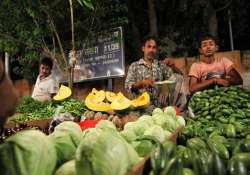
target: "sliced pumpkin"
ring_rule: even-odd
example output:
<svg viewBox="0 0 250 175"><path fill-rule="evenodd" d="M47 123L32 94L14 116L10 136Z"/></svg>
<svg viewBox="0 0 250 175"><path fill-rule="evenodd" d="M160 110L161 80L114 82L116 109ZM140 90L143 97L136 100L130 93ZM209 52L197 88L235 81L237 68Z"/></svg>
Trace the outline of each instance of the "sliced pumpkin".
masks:
<svg viewBox="0 0 250 175"><path fill-rule="evenodd" d="M99 91L94 88L93 87L91 94L95 96L95 101L100 102L104 101L105 97L105 92L106 91L102 90Z"/></svg>
<svg viewBox="0 0 250 175"><path fill-rule="evenodd" d="M130 100L124 96L120 91L117 95L117 97L112 101L111 106L112 109L117 111L122 110L128 109L131 105L131 100Z"/></svg>
<svg viewBox="0 0 250 175"><path fill-rule="evenodd" d="M116 93L110 91L106 91L105 94L107 100L112 103L117 96Z"/></svg>
<svg viewBox="0 0 250 175"><path fill-rule="evenodd" d="M58 101L63 100L71 96L72 92L70 88L66 86L62 85L61 85L58 92L53 98L54 100Z"/></svg>
<svg viewBox="0 0 250 175"><path fill-rule="evenodd" d="M85 102L85 104L90 110L104 112L108 112L112 111L111 107L109 103L106 103L102 101L100 101L96 95L92 93L91 93L86 97Z"/></svg>
<svg viewBox="0 0 250 175"><path fill-rule="evenodd" d="M145 107L149 105L150 103L150 96L147 92L143 92L145 93L141 93L143 94L141 95L137 98L131 101L132 106L137 107Z"/></svg>

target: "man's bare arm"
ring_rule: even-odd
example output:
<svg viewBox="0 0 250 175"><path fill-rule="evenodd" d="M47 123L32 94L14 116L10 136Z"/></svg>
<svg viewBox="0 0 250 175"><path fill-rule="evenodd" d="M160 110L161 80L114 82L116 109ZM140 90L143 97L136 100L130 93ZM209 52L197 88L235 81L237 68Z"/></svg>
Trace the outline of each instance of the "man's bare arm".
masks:
<svg viewBox="0 0 250 175"><path fill-rule="evenodd" d="M198 82L198 79L195 77L191 76L189 82L189 89L191 94L192 94L198 91L201 91L208 88L210 86L216 83L216 79L214 78L207 80L202 81L204 82Z"/></svg>
<svg viewBox="0 0 250 175"><path fill-rule="evenodd" d="M239 85L243 84L243 81L241 76L236 69L232 68L229 72L228 74L228 78L225 79L228 80L231 86L232 85Z"/></svg>

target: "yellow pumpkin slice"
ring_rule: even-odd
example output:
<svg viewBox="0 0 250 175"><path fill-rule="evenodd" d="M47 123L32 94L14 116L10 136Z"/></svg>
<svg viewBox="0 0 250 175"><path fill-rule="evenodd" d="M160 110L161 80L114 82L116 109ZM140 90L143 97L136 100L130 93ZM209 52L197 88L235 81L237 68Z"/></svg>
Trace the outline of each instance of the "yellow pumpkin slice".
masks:
<svg viewBox="0 0 250 175"><path fill-rule="evenodd" d="M91 110L95 111L106 112L112 111L112 110L109 103L106 103L102 101L98 101L101 100L97 98L97 96L92 93L91 93L86 97L85 102L85 104L87 107L88 108Z"/></svg>
<svg viewBox="0 0 250 175"><path fill-rule="evenodd" d="M137 107L145 107L150 104L150 95L146 92L145 92L137 98L131 101L132 106Z"/></svg>
<svg viewBox="0 0 250 175"><path fill-rule="evenodd" d="M102 90L99 91L94 88L93 88L91 92L91 94L95 96L95 100L98 102L100 102L104 101L105 97L105 92L106 91Z"/></svg>
<svg viewBox="0 0 250 175"><path fill-rule="evenodd" d="M66 86L62 85L61 85L58 92L53 98L54 100L58 101L63 100L71 96L72 92L70 88Z"/></svg>
<svg viewBox="0 0 250 175"><path fill-rule="evenodd" d="M107 100L112 103L117 96L114 92L108 91L106 91L105 94Z"/></svg>
<svg viewBox="0 0 250 175"><path fill-rule="evenodd" d="M120 92L116 95L118 96L112 101L111 106L112 109L117 111L122 110L124 110L130 107L131 105L131 101L127 98Z"/></svg>

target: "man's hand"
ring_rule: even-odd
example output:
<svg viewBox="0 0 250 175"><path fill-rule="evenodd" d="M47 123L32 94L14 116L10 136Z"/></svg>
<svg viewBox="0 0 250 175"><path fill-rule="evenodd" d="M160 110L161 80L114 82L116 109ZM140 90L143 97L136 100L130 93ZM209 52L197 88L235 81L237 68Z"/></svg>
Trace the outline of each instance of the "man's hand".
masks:
<svg viewBox="0 0 250 175"><path fill-rule="evenodd" d="M154 81L153 80L145 79L146 80L142 80L140 83L140 87L143 88L153 87L154 85Z"/></svg>
<svg viewBox="0 0 250 175"><path fill-rule="evenodd" d="M228 87L230 85L229 81L221 78L216 78L215 83L216 84L221 85L225 87Z"/></svg>
<svg viewBox="0 0 250 175"><path fill-rule="evenodd" d="M166 58L162 61L160 62L172 68L173 72L176 73L183 75L182 71L178 68L176 66L173 60L174 59L168 58Z"/></svg>
<svg viewBox="0 0 250 175"><path fill-rule="evenodd" d="M169 58L165 58L162 62L162 63L167 65L171 67L175 66L174 61L173 60Z"/></svg>

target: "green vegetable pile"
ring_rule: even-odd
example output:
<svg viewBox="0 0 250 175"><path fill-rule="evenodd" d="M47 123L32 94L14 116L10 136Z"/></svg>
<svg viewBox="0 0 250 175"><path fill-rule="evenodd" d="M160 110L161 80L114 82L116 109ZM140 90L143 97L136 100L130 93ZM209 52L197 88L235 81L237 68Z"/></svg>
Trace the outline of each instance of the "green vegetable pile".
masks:
<svg viewBox="0 0 250 175"><path fill-rule="evenodd" d="M24 96L26 97L23 97L19 105L17 106L16 111L16 112L21 113L31 113L35 111L38 111L42 109L47 108L45 107L51 104L51 102L41 102L36 100L29 96Z"/></svg>
<svg viewBox="0 0 250 175"><path fill-rule="evenodd" d="M64 107L60 110L60 113L64 113L66 112L70 113L74 116L81 116L84 112L86 109L84 103L78 100L71 98L70 99L66 99L66 100L61 102L60 105Z"/></svg>
<svg viewBox="0 0 250 175"><path fill-rule="evenodd" d="M159 108L155 108L152 113L152 116L146 115L141 116L137 121L133 122L129 122L124 126L124 130L120 134L126 139L128 143L130 143L141 157L147 156L154 148L157 143L160 142L160 143L164 142L169 139L170 139L173 133L177 128L184 127L185 125L185 120L180 116L176 116L175 108L171 107L167 107L166 111L164 112Z"/></svg>
<svg viewBox="0 0 250 175"><path fill-rule="evenodd" d="M48 136L39 131L35 130L30 130L26 131L22 131L6 139L5 143L0 145L0 164L1 174L8 175L12 175L16 174L21 175L51 175L54 171L56 164L56 151L54 146Z"/></svg>
<svg viewBox="0 0 250 175"><path fill-rule="evenodd" d="M237 138L244 137L250 133L249 124L250 126L250 92L239 87L232 87L227 88L223 87L215 89L211 89L195 94L190 101L189 106L192 108L195 115L195 119L190 119L186 127L183 131L183 134L189 138L197 136L206 137L215 130L219 130L219 132L223 135L230 138L239 137Z"/></svg>
<svg viewBox="0 0 250 175"><path fill-rule="evenodd" d="M33 130L27 130L16 134L6 139L5 143L0 145L0 164L1 174L10 175L14 174L23 175L50 175L54 174L61 175L69 174L80 175L126 175L140 159L137 153L131 145L127 143L125 139L121 136L112 122L102 120L97 124L96 128L85 130L83 134L80 127L77 123L70 121L63 122L55 127L54 132L48 136L39 131Z"/></svg>
<svg viewBox="0 0 250 175"><path fill-rule="evenodd" d="M49 102L42 102L35 100L31 97L24 97L21 101L21 103L17 106L16 111L17 112L22 114L17 115L14 117L10 118L10 121L19 122L24 122L32 120L39 120L51 118L55 112L55 110L58 106L62 106L62 108L59 113L64 113L68 112L69 113L73 116L75 117L79 117L84 113L85 109L84 103L78 100L74 99L67 99L63 101L59 102L53 102L55 101Z"/></svg>
<svg viewBox="0 0 250 175"><path fill-rule="evenodd" d="M34 120L38 120L47 119L52 117L55 111L55 108L52 103L47 103L48 105L43 108L39 108L32 111L34 112L25 113L18 115L13 118L10 118L11 121L18 122L24 122Z"/></svg>
<svg viewBox="0 0 250 175"><path fill-rule="evenodd" d="M250 121L250 92L239 87L219 87L221 88L210 89L194 94L189 103L189 107L193 108L194 118L187 118L187 124L186 126L177 140L177 146L172 143L164 143L163 146L158 146L156 150L151 155L152 174L179 174L208 175L212 174L217 175L232 175L249 174L250 170L249 161L250 163L250 131L249 127Z"/></svg>
<svg viewBox="0 0 250 175"><path fill-rule="evenodd" d="M232 140L228 140L224 137L219 135L210 135L208 139L204 140L198 137L194 138L188 139L185 145L177 145L171 142L166 142L162 145L159 145L151 154L151 161L152 170L150 175L178 174L187 175L245 175L249 174L250 170L249 164L250 162L250 142L249 138L244 139L235 145Z"/></svg>

